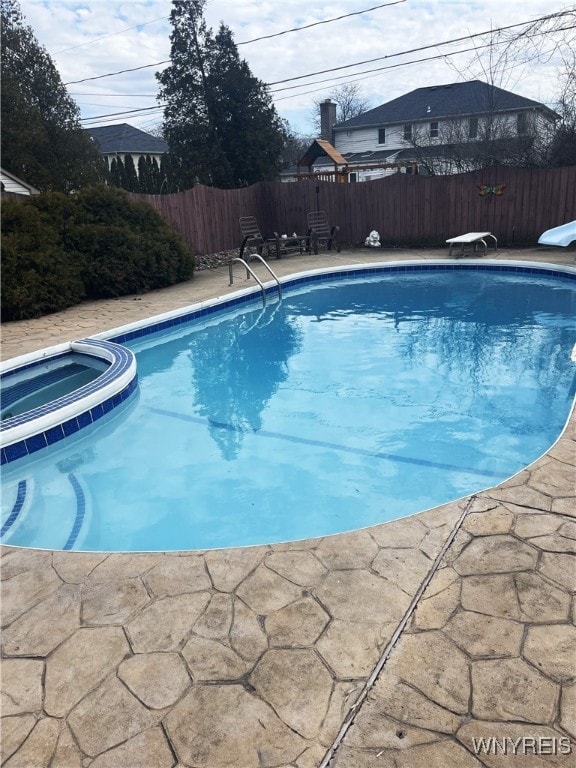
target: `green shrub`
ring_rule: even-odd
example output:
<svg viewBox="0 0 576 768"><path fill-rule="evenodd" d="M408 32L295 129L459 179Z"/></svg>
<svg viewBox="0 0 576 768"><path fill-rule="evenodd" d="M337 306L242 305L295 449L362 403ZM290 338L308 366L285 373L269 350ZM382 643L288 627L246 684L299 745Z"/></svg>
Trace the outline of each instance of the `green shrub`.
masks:
<svg viewBox="0 0 576 768"><path fill-rule="evenodd" d="M59 235L54 228L51 217L28 200L23 203L6 200L2 206L2 320L26 319L58 311L81 302L85 295L80 258L73 258L62 249Z"/></svg>
<svg viewBox="0 0 576 768"><path fill-rule="evenodd" d="M127 293L142 292L170 285L191 278L194 269L193 255L180 236L173 232L160 214L147 204L132 202L125 191L115 188L101 186L81 191L75 198L76 207L82 212L76 216L81 223L70 226L70 236L74 248L87 256L86 290L89 297L102 297L123 295Z"/></svg>
<svg viewBox="0 0 576 768"><path fill-rule="evenodd" d="M2 218L3 274L2 320L10 320L40 316L78 303L85 297L97 299L142 292L167 286L191 278L194 268L194 256L192 251L155 210L146 204L132 202L124 191L102 185L84 189L72 196L55 193L42 194L21 201L7 200L3 203Z"/></svg>

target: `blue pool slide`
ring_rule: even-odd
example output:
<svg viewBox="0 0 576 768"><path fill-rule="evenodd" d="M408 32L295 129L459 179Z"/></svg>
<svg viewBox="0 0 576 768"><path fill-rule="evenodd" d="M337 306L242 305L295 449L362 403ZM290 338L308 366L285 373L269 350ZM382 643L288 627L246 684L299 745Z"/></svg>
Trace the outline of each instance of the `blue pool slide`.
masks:
<svg viewBox="0 0 576 768"><path fill-rule="evenodd" d="M562 246L566 247L576 240L576 220L545 231L538 240L538 243L543 245Z"/></svg>

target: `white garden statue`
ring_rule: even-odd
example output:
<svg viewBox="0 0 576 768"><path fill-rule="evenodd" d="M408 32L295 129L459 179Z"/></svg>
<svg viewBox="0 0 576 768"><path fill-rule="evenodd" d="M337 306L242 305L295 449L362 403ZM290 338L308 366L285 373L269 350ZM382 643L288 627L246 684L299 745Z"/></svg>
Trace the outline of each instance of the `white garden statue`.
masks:
<svg viewBox="0 0 576 768"><path fill-rule="evenodd" d="M374 247L380 247L381 243L380 242L380 235L376 230L372 230L368 236L365 241L365 246Z"/></svg>

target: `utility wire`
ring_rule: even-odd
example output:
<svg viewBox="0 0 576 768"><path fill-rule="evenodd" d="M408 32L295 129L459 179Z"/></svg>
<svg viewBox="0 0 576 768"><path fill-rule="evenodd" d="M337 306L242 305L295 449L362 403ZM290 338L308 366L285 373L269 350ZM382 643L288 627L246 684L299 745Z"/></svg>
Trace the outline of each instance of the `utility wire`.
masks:
<svg viewBox="0 0 576 768"><path fill-rule="evenodd" d="M542 17L530 21L518 23L488 30L479 33L475 33L445 41L415 48L347 65L322 70L307 74L272 82L267 84L269 86L277 85L314 76L314 75L323 74L379 61L443 46L454 43L469 40L498 32L506 31L511 29L541 21L573 13L573 10Z"/></svg>
<svg viewBox="0 0 576 768"><path fill-rule="evenodd" d="M351 64L310 73L269 83L268 86L277 85L318 75L375 62L390 58L417 52L487 35L543 21L568 15L573 13L573 8L569 10L544 16L527 21L488 30L479 33L475 33L445 41L415 48L409 50ZM65 86L101 79L126 73L163 65L171 62L170 58L160 62L122 70L102 75L64 83Z"/></svg>
<svg viewBox="0 0 576 768"><path fill-rule="evenodd" d="M407 0L393 0L395 1L379 5L360 11L353 12L329 19L312 23L302 26L289 29L279 32L254 38L246 41L238 42L237 46L250 44L255 42L280 36L290 33L307 29L320 25L327 24L332 22L359 15L386 7L404 3Z"/></svg>
<svg viewBox="0 0 576 768"><path fill-rule="evenodd" d="M237 46L246 45L263 40L272 38L322 25L327 24L354 16L362 15L372 11L406 2L406 0L394 0L390 2L359 11L353 12L336 17L289 29L244 41L236 43ZM170 17L160 17L154 20L99 37L56 52L54 55L58 55L108 38L114 36L160 21L169 20ZM153 64L148 66L157 66L157 64ZM167 62L160 62L159 64Z"/></svg>
<svg viewBox="0 0 576 768"><path fill-rule="evenodd" d="M171 62L171 60L170 59L147 65L143 65L138 67L121 70L111 73L107 73L103 75L86 78L80 80L74 81L70 81L63 84L66 86L73 84L77 84L90 81L97 80L122 74L136 71L144 69L163 65Z"/></svg>
<svg viewBox="0 0 576 768"><path fill-rule="evenodd" d="M110 113L102 115L93 116L88 118L84 118L79 121L83 122L88 122L93 120L106 118L108 117L126 115L137 113L148 112L152 110L159 109L163 109L164 105L156 105L151 107L127 110L120 112Z"/></svg>
<svg viewBox="0 0 576 768"><path fill-rule="evenodd" d="M398 63L358 73L358 75L368 75L386 70L437 59L444 58L478 49L478 47L473 47L445 54L440 54L411 61ZM161 104L153 107L143 108L105 114L81 119L81 123L99 119L148 111L158 108L163 109L166 104ZM328 78L327 80L319 81L302 85L289 86L272 91L272 93L278 93L283 91L297 89L324 82L329 82L339 78ZM275 99L275 101L280 101L314 93L326 89L321 88L285 96ZM347 82L355 82L353 80Z"/></svg>
<svg viewBox="0 0 576 768"><path fill-rule="evenodd" d="M286 86L281 88L271 89L271 94L276 94L284 91L295 90L317 84L326 83L343 78L352 77L359 79L364 79L358 76L366 75L390 69L428 61L451 57L460 54L476 51L496 45L502 45L507 43L504 39L503 41L490 42L480 45L475 45L469 48L461 49L413 60L375 68L347 75L333 77L290 86ZM548 34L544 32L538 32L526 35L526 39ZM557 32L576 28L576 25L569 25L558 28ZM305 95L316 91L307 91L293 95L296 96ZM275 100L281 100L292 97L288 96ZM551 51L547 51L546 55L553 52L553 48ZM350 82L354 82L357 80L351 80Z"/></svg>
<svg viewBox="0 0 576 768"><path fill-rule="evenodd" d="M343 77L351 77L355 78L351 80L346 80L346 82L355 82L372 77L379 72L434 60L443 59L477 50L481 48L489 47L493 43L488 43L482 46L476 46L447 53L442 53L405 62L396 63L350 75ZM108 118L117 118L121 116L146 112L152 112L154 110L162 111L166 104L160 104L153 107L142 108L125 111L104 114L87 118L81 118L80 122L90 122L94 120L102 120ZM276 102L311 94L325 90L325 87L306 91L302 91L296 94L292 94L275 98L274 101ZM300 85L290 86L278 89L271 93L278 93L287 90L291 90L325 82L329 82L341 78L329 78L326 80ZM571 25L566 27L562 27L563 30L576 28L576 25ZM535 33L532 37L539 33Z"/></svg>
<svg viewBox="0 0 576 768"><path fill-rule="evenodd" d="M109 93L93 92L87 93L69 92L69 95L74 97L85 96L101 96L106 98L127 97L147 97L156 98L157 94L151 93L145 93L137 94L133 93L129 94L123 93Z"/></svg>
<svg viewBox="0 0 576 768"><path fill-rule="evenodd" d="M358 75L366 75L366 77L358 76L353 76L353 78L345 81L341 81L337 84L349 83L353 83L372 78L377 76L377 74L366 74L369 73L377 73L384 70L388 70L401 67L439 59L448 58L458 54L474 51L479 49L474 47L453 52L449 54L441 54L420 59L390 65L373 70L368 70ZM323 87L301 92L300 93L283 96L274 99L274 103L290 99L321 92L326 90L326 86ZM337 80L340 78L332 78L325 82L332 80ZM550 53L553 51L548 51L545 53Z"/></svg>
<svg viewBox="0 0 576 768"><path fill-rule="evenodd" d="M442 53L427 57L406 62L402 62L364 71L350 75L345 75L344 78L354 77L354 80L347 80L347 82L354 82L375 76L373 73L418 63L450 57L482 48L489 47L492 43L487 44L445 53ZM120 116L141 114L146 112L152 114L157 112L161 112L165 105L164 103L153 107L142 108L125 111L104 114L87 118L81 118L79 122L91 122L95 120L105 120L109 118L117 118ZM275 99L276 102L314 93L325 89L320 88L309 91L301 91L296 94L284 96ZM274 90L272 93L278 93L282 91L304 88L315 83L299 84ZM558 31L572 29L576 28L576 24L560 27ZM338 77L335 77L315 82L318 83L329 82L335 80L342 80ZM527 37L533 37L542 35L548 33L544 31L532 33ZM433 46L425 46L421 48L412 50L424 50ZM477 35L471 35L466 38L458 38L458 40L471 38ZM502 41L495 44L502 44L506 41ZM525 25L534 22L524 22ZM390 56L396 56L401 54L394 54ZM443 45L448 43L440 43L439 45ZM366 74L368 77L361 77Z"/></svg>
<svg viewBox="0 0 576 768"><path fill-rule="evenodd" d="M164 20L168 20L170 17L159 17L159 18L143 23L112 33L83 42L71 47L55 52L54 55L58 55L100 41L113 36L116 36L125 32L130 31Z"/></svg>

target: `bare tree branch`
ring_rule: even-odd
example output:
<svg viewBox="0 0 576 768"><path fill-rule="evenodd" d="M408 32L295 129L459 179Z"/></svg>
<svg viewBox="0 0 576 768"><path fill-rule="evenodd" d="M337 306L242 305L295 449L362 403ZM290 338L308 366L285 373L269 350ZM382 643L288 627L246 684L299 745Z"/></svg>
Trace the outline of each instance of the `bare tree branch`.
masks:
<svg viewBox="0 0 576 768"><path fill-rule="evenodd" d="M320 106L321 102L328 98L337 103L337 123L341 123L366 111L372 106L368 98L364 97L358 84L354 83L344 83L332 89L324 98L314 100L313 105L314 105L309 117L309 121L313 128L315 133L319 135L320 129Z"/></svg>

